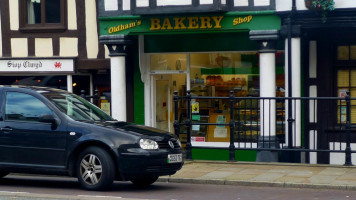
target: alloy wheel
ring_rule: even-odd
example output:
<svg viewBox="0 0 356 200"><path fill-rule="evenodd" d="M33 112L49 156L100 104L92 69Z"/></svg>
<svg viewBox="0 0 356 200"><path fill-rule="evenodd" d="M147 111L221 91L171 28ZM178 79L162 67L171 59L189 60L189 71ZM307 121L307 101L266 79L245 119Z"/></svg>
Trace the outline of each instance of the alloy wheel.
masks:
<svg viewBox="0 0 356 200"><path fill-rule="evenodd" d="M88 154L82 158L80 165L80 174L84 182L90 185L94 185L98 183L100 180L102 176L102 165L100 160L96 155L92 154Z"/></svg>

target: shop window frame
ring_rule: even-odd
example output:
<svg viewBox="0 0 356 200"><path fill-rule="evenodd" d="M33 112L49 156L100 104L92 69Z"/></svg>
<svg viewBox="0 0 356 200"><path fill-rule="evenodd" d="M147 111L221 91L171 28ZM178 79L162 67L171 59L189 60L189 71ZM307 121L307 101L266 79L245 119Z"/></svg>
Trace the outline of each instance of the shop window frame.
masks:
<svg viewBox="0 0 356 200"><path fill-rule="evenodd" d="M20 0L19 3L19 22L20 27L19 30L23 32L62 32L66 30L67 28L67 0L59 0L60 2L60 23L46 23L46 15L45 4L46 0L42 0L41 9L41 23L39 24L27 24L28 18L27 0Z"/></svg>
<svg viewBox="0 0 356 200"><path fill-rule="evenodd" d="M334 68L333 70L335 75L334 78L334 93L336 97L340 97L339 90L342 89L347 89L348 93L349 91L351 97L351 91L352 89L356 89L356 86L352 86L351 79L351 74L353 70L356 70L356 59L351 59L351 46L355 46L356 42L342 42L334 45ZM341 111L341 107L346 106L346 102L345 101L341 101L337 103L335 110L335 116L336 124L340 125L342 124L346 124L346 122L342 122L341 117L342 113ZM348 79L349 83L348 86L339 86L338 83L338 74L340 70L347 70L348 72ZM348 59L346 60L339 59L338 54L338 48L342 46L347 46L348 48ZM351 126L354 127L356 126L356 122L354 122L351 118ZM350 106L351 106L350 111L354 108L356 107L352 102Z"/></svg>

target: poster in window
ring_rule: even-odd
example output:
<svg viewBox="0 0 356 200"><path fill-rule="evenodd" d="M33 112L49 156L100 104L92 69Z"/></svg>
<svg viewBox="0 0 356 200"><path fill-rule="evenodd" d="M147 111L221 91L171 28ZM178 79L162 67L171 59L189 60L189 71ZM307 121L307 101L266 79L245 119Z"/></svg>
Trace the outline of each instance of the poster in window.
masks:
<svg viewBox="0 0 356 200"><path fill-rule="evenodd" d="M339 97L345 98L347 95L348 89L339 89L338 96Z"/></svg>

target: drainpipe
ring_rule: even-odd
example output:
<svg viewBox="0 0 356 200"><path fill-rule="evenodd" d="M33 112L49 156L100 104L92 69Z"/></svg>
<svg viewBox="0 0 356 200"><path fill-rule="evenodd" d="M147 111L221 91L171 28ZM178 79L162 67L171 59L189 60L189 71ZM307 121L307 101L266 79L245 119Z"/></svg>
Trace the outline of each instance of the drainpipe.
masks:
<svg viewBox="0 0 356 200"><path fill-rule="evenodd" d="M292 20L294 13L296 10L296 0L292 0L292 8L290 14L288 18L288 98L292 97L292 50L291 46L292 34ZM292 104L292 100L290 99L288 101L288 120L287 118L288 124L288 148L291 149L293 148L293 134L292 136L293 130L293 124L295 120L293 119Z"/></svg>

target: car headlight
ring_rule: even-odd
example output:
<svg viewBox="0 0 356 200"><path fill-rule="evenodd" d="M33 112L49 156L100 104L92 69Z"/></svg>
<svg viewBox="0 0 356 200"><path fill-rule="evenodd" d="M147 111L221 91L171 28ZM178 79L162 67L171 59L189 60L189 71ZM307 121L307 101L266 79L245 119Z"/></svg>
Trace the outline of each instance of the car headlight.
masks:
<svg viewBox="0 0 356 200"><path fill-rule="evenodd" d="M139 144L142 149L158 149L158 143L155 141L148 139L140 139Z"/></svg>

